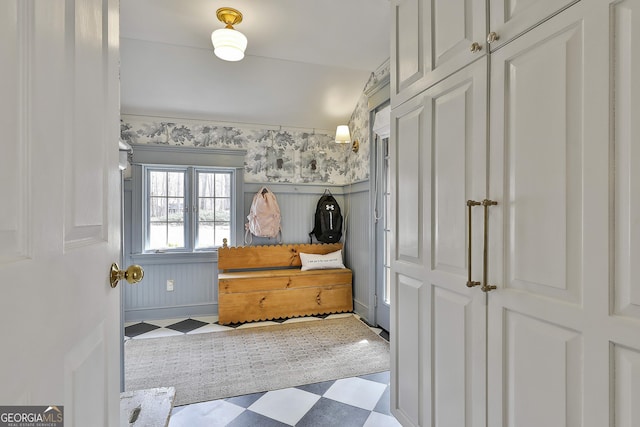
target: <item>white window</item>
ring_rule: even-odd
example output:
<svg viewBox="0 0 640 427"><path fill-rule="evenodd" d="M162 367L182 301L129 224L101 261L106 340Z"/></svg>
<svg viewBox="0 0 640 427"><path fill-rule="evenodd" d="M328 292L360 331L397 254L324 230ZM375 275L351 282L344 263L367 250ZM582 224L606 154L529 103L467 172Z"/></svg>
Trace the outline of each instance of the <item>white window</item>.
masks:
<svg viewBox="0 0 640 427"><path fill-rule="evenodd" d="M187 252L214 249L221 245L224 238L230 240L234 214L234 169L198 167L174 167L144 166L145 186L144 228L145 232L145 252Z"/></svg>
<svg viewBox="0 0 640 427"><path fill-rule="evenodd" d="M212 171L196 169L197 184L196 199L197 212L196 231L196 249L204 249L222 246L222 239L226 237L229 241L232 227L231 221L233 204L232 199L232 176L231 172Z"/></svg>

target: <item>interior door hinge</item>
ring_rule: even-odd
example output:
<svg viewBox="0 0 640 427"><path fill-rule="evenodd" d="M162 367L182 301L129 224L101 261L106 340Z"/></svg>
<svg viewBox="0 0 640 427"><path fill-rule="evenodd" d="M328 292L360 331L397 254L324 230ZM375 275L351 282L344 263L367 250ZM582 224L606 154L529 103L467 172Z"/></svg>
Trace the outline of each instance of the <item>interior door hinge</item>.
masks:
<svg viewBox="0 0 640 427"><path fill-rule="evenodd" d="M378 305L378 298L377 294L374 294L374 307L377 307Z"/></svg>

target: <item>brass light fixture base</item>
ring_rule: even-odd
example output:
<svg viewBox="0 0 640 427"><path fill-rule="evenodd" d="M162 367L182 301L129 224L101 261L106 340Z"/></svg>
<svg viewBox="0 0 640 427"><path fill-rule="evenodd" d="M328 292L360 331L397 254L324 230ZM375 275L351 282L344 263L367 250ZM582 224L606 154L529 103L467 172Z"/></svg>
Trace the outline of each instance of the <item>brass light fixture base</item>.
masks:
<svg viewBox="0 0 640 427"><path fill-rule="evenodd" d="M352 144L352 150L355 154L356 153L359 151L359 142L356 140L354 140Z"/></svg>
<svg viewBox="0 0 640 427"><path fill-rule="evenodd" d="M224 8L220 8L216 11L216 15L219 20L227 25L227 29L241 22L243 18L242 13L235 9L227 7L222 7Z"/></svg>

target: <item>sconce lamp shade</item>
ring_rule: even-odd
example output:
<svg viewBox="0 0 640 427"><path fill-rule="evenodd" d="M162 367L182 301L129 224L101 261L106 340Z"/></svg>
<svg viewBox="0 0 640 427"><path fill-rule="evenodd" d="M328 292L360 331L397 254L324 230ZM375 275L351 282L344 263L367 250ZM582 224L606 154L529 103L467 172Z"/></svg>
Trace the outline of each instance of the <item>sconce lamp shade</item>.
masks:
<svg viewBox="0 0 640 427"><path fill-rule="evenodd" d="M247 46L247 38L240 32L234 29L224 28L213 31L211 37L212 43L214 47L214 54L221 59L228 61L238 61L243 59L245 50Z"/></svg>
<svg viewBox="0 0 640 427"><path fill-rule="evenodd" d="M338 143L350 143L351 139L349 129L350 128L346 125L338 125L336 131L335 142Z"/></svg>

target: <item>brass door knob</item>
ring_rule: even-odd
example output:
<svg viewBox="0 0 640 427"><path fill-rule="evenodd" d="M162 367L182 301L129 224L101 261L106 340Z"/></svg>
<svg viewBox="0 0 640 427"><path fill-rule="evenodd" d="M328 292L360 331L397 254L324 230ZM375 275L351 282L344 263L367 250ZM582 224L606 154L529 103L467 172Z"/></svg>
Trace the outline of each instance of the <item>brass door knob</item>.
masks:
<svg viewBox="0 0 640 427"><path fill-rule="evenodd" d="M144 276L144 271L141 266L137 265L133 265L129 266L126 270L120 270L117 264L113 263L110 269L110 283L112 288L115 288L120 280L125 279L128 283L132 284L140 282Z"/></svg>
<svg viewBox="0 0 640 427"><path fill-rule="evenodd" d="M489 44L494 42L498 40L500 38L496 32L490 32L487 37L487 41Z"/></svg>
<svg viewBox="0 0 640 427"><path fill-rule="evenodd" d="M478 52L482 50L482 46L478 43L477 42L473 42L470 48L470 50L473 54L474 53Z"/></svg>

